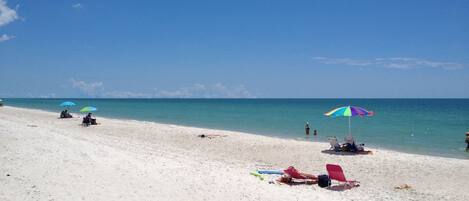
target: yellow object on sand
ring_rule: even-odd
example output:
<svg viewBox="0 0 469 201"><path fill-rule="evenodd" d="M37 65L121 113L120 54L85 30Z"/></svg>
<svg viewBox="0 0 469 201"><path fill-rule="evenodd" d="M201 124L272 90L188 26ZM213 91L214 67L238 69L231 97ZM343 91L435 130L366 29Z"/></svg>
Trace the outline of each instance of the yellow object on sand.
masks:
<svg viewBox="0 0 469 201"><path fill-rule="evenodd" d="M264 180L264 177L256 171L251 172L249 173L254 176L259 178L260 180Z"/></svg>

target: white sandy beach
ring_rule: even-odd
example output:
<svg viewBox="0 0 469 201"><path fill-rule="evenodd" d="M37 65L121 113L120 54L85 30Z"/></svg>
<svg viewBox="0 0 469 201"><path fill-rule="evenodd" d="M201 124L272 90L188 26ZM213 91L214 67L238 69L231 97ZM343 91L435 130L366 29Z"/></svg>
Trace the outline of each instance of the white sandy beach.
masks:
<svg viewBox="0 0 469 201"><path fill-rule="evenodd" d="M283 200L462 200L469 200L469 160L416 155L384 150L373 149L374 154L350 156L332 155L320 152L330 147L325 143L299 141L274 138L236 132L196 128L147 122L98 118L99 126L80 127L81 118L57 119L58 114L36 110L7 107L0 107L0 200L6 201L13 200ZM316 185L297 185L293 186L268 183L248 174L258 167L270 167L274 169L284 169L291 165L302 171L315 174L326 174L325 163L341 164L347 177L361 182L361 186L350 190L338 191L320 188ZM218 134L227 136L210 139L199 139L199 134ZM393 187L406 183L413 187L408 190L397 190Z"/></svg>

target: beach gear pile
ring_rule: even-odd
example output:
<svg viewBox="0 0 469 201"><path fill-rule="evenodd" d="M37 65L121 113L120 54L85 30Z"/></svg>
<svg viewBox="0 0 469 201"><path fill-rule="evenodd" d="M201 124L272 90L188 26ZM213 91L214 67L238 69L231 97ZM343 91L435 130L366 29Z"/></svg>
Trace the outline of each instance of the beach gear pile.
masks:
<svg viewBox="0 0 469 201"><path fill-rule="evenodd" d="M358 181L346 179L344 172L340 166L335 164L327 164L326 166L327 174L318 175L318 176L311 174L301 172L292 166L291 166L284 170L279 170L259 169L250 173L252 175L258 178L262 181L268 180L272 184L276 183L279 184L297 185L300 184L312 185L317 184L319 187L324 188L342 187L344 189L349 189L360 185ZM337 184L333 186L331 182L336 180Z"/></svg>
<svg viewBox="0 0 469 201"><path fill-rule="evenodd" d="M328 140L330 144L330 147L328 151L337 152L342 152L360 154L372 154L372 152L370 151L366 151L364 147L366 145L362 144L356 144L355 141L351 135L349 135L345 137L344 142L341 146L335 136L333 137L329 137Z"/></svg>

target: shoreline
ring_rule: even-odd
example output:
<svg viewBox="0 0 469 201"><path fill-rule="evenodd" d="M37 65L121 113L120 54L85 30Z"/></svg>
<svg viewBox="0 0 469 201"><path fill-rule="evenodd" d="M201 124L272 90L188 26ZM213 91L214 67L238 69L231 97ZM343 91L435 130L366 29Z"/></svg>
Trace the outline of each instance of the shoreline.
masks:
<svg viewBox="0 0 469 201"><path fill-rule="evenodd" d="M117 120L126 121L132 121L138 123L153 123L159 125L177 126L183 128L207 129L210 130L224 132L234 132L246 135L251 135L278 139L289 140L293 140L303 142L320 143L329 146L329 142L323 141L319 141L305 140L306 136L293 138L289 137L285 137L274 135L265 135L260 133L248 132L236 130L230 130L215 128L197 127L199 126L184 125L169 123L142 120L126 118L101 116L97 115L99 119ZM419 153L414 152L410 151L404 151L386 148L380 147L379 145L375 145L371 144L371 145L366 144L365 148L373 150L380 150L390 152L394 152L402 154L408 154L418 156L428 156L432 157L454 159L465 160L469 161L469 158L465 158L445 155L435 155ZM48 110L33 108L10 106L2 106L5 107L9 107L19 109L31 110L35 111L44 112L55 114L54 112ZM83 116L83 114L77 113L71 113L75 118ZM339 141L341 141L341 137L338 137ZM308 137L313 138L313 135Z"/></svg>
<svg viewBox="0 0 469 201"><path fill-rule="evenodd" d="M133 120L122 120L98 117L99 125L85 128L79 125L82 119L57 119L57 114L42 110L7 107L0 108L0 193L0 200L150 200L156 198L178 200L317 200L469 200L466 183L469 179L469 171L466 160L404 153L373 148L374 155L333 155L320 152L329 148L329 143L303 141L221 130L198 128ZM284 169L291 165L302 171L318 175L326 173L324 165L329 163L339 164L343 167L346 177L360 181L360 187L342 191L335 191L307 185L294 186L270 184L248 174L257 168ZM210 139L200 139L199 134L215 134L226 136ZM409 190L397 190L393 188L404 183L413 187Z"/></svg>

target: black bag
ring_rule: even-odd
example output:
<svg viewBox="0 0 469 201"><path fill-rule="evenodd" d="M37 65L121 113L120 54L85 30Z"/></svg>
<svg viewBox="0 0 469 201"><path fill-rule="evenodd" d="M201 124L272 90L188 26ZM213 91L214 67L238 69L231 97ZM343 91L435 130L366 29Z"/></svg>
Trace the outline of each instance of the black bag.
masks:
<svg viewBox="0 0 469 201"><path fill-rule="evenodd" d="M318 186L320 186L322 188L329 187L331 185L331 181L328 175L319 175L318 178Z"/></svg>

